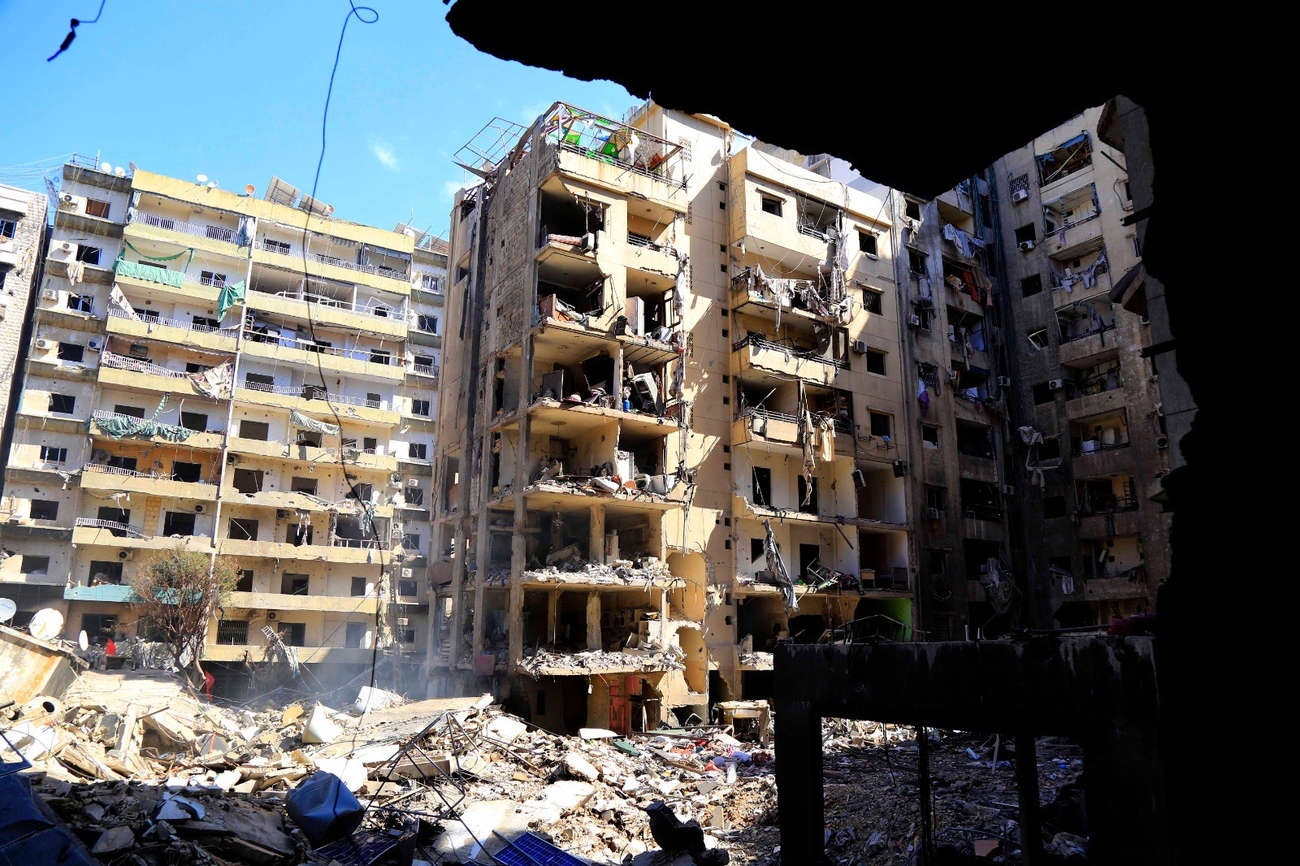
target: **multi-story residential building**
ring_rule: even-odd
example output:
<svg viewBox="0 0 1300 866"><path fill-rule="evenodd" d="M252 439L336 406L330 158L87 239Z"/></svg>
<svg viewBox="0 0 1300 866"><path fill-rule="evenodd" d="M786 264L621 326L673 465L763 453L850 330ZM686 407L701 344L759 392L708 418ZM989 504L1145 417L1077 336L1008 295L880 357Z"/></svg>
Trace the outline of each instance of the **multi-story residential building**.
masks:
<svg viewBox="0 0 1300 866"><path fill-rule="evenodd" d="M1044 625L1079 626L1153 609L1156 589L1169 572L1169 513L1147 493L1171 467L1159 382L1146 348L1153 344L1147 319L1113 305L1111 295L1142 261L1124 153L1097 136L1102 106L1083 113L999 160L990 170L1005 266L1002 308L1014 398L1010 413L1021 436L1014 459L1026 467L1027 482L1018 486L1023 524L1012 537L1029 580L1034 621Z"/></svg>
<svg viewBox="0 0 1300 866"><path fill-rule="evenodd" d="M434 475L434 609L430 634L431 692L468 687L474 677L493 677L520 713L557 730L589 725L629 731L707 711L712 701L770 694L771 643L781 635L808 642L829 634L880 632L909 638L914 622L915 581L908 509L905 365L893 265L892 219L885 197L869 195L750 148L736 151L736 134L722 121L642 106L623 123L557 102L528 129L495 121L459 155L485 181L459 194L452 216L447 340Z"/></svg>
<svg viewBox="0 0 1300 866"><path fill-rule="evenodd" d="M27 311L32 293L38 287L47 229L47 195L0 184L0 454L7 454L18 418L14 410L22 390L22 367L27 356L27 344L30 334ZM7 580L0 587L0 596L14 601L19 611L10 624L24 626L36 610L58 597L56 590ZM13 573L21 564L7 540L24 532L15 526L6 538L0 538L0 574ZM0 476L0 497L5 493L6 479Z"/></svg>
<svg viewBox="0 0 1300 866"><path fill-rule="evenodd" d="M13 553L0 567L3 580L44 589L39 603L64 612L68 636L149 636L128 608L131 577L146 552L175 545L236 560L240 582L223 619L210 628L205 656L210 662L260 662L273 633L321 677L344 677L370 663L374 645L421 652L423 583L405 578L405 562L426 552L402 533L409 501L397 455L413 455L405 418L428 418L432 411L426 372L404 362L420 319L411 317L413 236L334 219L331 209L275 179L263 198L142 171L108 171L76 161L66 165L43 282L32 308L34 329L3 501L4 546Z"/></svg>

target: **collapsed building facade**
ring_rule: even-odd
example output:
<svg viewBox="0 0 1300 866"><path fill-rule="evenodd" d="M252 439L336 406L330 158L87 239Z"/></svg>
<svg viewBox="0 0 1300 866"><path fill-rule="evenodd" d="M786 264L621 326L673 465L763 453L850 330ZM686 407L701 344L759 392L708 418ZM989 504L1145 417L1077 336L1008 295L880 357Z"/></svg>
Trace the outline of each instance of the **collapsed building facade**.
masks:
<svg viewBox="0 0 1300 866"><path fill-rule="evenodd" d="M150 552L175 546L235 560L239 581L221 620L210 624L204 653L222 686L236 691L254 665L273 657L344 677L369 665L376 641L395 659L422 656L426 581L422 568L428 540L428 470L439 358L436 335L446 257L433 245L416 254L417 232L376 229L332 217L332 209L276 179L263 199L174 178L75 158L65 166L43 278L31 301L32 335L6 471L0 580L18 608L17 625L48 607L62 620L62 637L149 641L149 627L130 610L132 577Z"/></svg>
<svg viewBox="0 0 1300 866"><path fill-rule="evenodd" d="M712 702L770 693L773 644L782 637L813 642L829 633L881 628L905 640L914 626L914 571L909 532L901 325L894 283L892 225L885 201L751 149L737 151L734 131L714 118L667 112L647 103L622 123L558 102L527 129L499 120L489 124L458 156L485 181L460 193L452 217L448 322L434 485L434 598L429 651L432 692L457 691L475 677L492 677L524 716L559 730L593 726L628 731L707 713Z"/></svg>

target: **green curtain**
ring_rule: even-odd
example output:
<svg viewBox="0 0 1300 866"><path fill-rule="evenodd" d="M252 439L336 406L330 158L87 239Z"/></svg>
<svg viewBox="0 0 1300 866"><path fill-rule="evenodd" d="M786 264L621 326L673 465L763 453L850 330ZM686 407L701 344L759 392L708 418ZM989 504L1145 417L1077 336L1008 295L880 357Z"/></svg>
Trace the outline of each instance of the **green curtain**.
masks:
<svg viewBox="0 0 1300 866"><path fill-rule="evenodd" d="M223 319L226 313L234 304L244 302L246 294L245 280L234 283L224 285L219 294L218 301L218 320Z"/></svg>

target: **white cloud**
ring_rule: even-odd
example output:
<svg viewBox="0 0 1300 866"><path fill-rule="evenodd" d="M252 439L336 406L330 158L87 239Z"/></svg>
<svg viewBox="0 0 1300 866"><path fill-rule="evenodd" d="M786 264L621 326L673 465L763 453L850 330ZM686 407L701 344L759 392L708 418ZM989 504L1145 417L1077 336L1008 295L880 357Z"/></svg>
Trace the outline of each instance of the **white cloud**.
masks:
<svg viewBox="0 0 1300 866"><path fill-rule="evenodd" d="M391 146L380 140L371 141L370 148L371 152L383 166L391 170L396 170L398 167L398 162Z"/></svg>
<svg viewBox="0 0 1300 866"><path fill-rule="evenodd" d="M443 187L443 196L447 198L454 198L455 195L465 184L459 181L445 181Z"/></svg>

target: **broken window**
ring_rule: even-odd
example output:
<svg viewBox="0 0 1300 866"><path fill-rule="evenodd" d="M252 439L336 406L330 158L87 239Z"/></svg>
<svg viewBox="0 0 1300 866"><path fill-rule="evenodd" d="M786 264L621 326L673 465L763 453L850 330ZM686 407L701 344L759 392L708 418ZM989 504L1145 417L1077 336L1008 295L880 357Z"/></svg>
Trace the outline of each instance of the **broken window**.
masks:
<svg viewBox="0 0 1300 866"><path fill-rule="evenodd" d="M1030 297L1038 294L1043 290L1041 274L1034 274L1021 280L1020 283L1023 297Z"/></svg>
<svg viewBox="0 0 1300 866"><path fill-rule="evenodd" d="M1041 328L1027 333L1027 339L1030 347L1035 350L1042 350L1049 348L1049 342L1048 333L1046 328Z"/></svg>
<svg viewBox="0 0 1300 866"><path fill-rule="evenodd" d="M249 372L245 374L245 386L250 389L267 392L272 391L275 383L274 376Z"/></svg>
<svg viewBox="0 0 1300 866"><path fill-rule="evenodd" d="M90 561L88 571L88 581L90 586L105 584L121 585L122 580L123 566L121 561Z"/></svg>
<svg viewBox="0 0 1300 866"><path fill-rule="evenodd" d="M412 399L412 414L418 416L425 417L429 417L431 409L429 400L417 399Z"/></svg>
<svg viewBox="0 0 1300 866"><path fill-rule="evenodd" d="M797 497L796 510L803 513L818 514L818 506L816 477L808 479L800 474L797 478Z"/></svg>
<svg viewBox="0 0 1300 866"><path fill-rule="evenodd" d="M311 495L316 495L318 487L318 479L314 478L298 477L292 477L290 484L290 491Z"/></svg>
<svg viewBox="0 0 1300 866"><path fill-rule="evenodd" d="M878 257L877 238L875 234L866 231L858 230L860 252L873 257Z"/></svg>
<svg viewBox="0 0 1300 866"><path fill-rule="evenodd" d="M57 519L59 505L58 501L35 500L31 500L29 514L32 520L53 520Z"/></svg>
<svg viewBox="0 0 1300 866"><path fill-rule="evenodd" d="M961 503L966 517L1000 523L1002 517L997 488L994 484L963 478L960 482Z"/></svg>
<svg viewBox="0 0 1300 866"><path fill-rule="evenodd" d="M77 343L59 343L59 360L79 361L86 356L86 346L77 346Z"/></svg>
<svg viewBox="0 0 1300 866"><path fill-rule="evenodd" d="M800 233L819 238L825 239L838 230L840 219L840 212L838 208L828 203L799 194L795 194L798 207L798 229Z"/></svg>
<svg viewBox="0 0 1300 866"><path fill-rule="evenodd" d="M74 412L76 399L73 395L49 394L48 411L52 413L63 414L70 414Z"/></svg>
<svg viewBox="0 0 1300 866"><path fill-rule="evenodd" d="M763 467L754 467L752 481L754 504L769 508L772 501L771 490L771 469Z"/></svg>
<svg viewBox="0 0 1300 866"><path fill-rule="evenodd" d="M226 283L226 275L222 273L217 273L212 271L202 270L200 273L200 283L205 286L223 288Z"/></svg>
<svg viewBox="0 0 1300 866"><path fill-rule="evenodd" d="M1059 459L1061 456L1061 438L1058 434L1057 436L1044 437L1043 441L1039 446L1039 454L1040 462L1048 460Z"/></svg>
<svg viewBox="0 0 1300 866"><path fill-rule="evenodd" d="M927 563L927 570L928 574L934 576L945 575L947 572L947 551L936 549L926 549Z"/></svg>
<svg viewBox="0 0 1300 866"><path fill-rule="evenodd" d="M110 202L91 198L87 198L85 206L85 211L86 215L105 219L109 217L110 209Z"/></svg>
<svg viewBox="0 0 1300 866"><path fill-rule="evenodd" d="M364 622L347 622L345 625L345 646L348 648L362 648L367 632L368 624Z"/></svg>
<svg viewBox="0 0 1300 866"><path fill-rule="evenodd" d="M921 206L919 202L908 199L905 202L905 215L910 219L920 221L922 217L921 214Z"/></svg>
<svg viewBox="0 0 1300 866"><path fill-rule="evenodd" d="M774 215L778 217L782 216L782 202L779 198L768 196L760 195L761 209L763 212Z"/></svg>
<svg viewBox="0 0 1300 866"><path fill-rule="evenodd" d="M102 252L101 248L97 247L81 245L78 248L76 255L76 260L91 265L98 265L100 262L100 257Z"/></svg>
<svg viewBox="0 0 1300 866"><path fill-rule="evenodd" d="M925 274L927 269L926 264L926 254L909 248L908 250L909 268L912 273L917 274Z"/></svg>
<svg viewBox="0 0 1300 866"><path fill-rule="evenodd" d="M41 446L40 455L41 462L52 463L62 463L66 462L67 456L67 447L59 447Z"/></svg>
<svg viewBox="0 0 1300 866"><path fill-rule="evenodd" d="M926 424L921 424L923 442L931 444L937 448L940 444L940 427L936 425Z"/></svg>
<svg viewBox="0 0 1300 866"><path fill-rule="evenodd" d="M1089 184L1043 205L1045 235L1049 236L1056 232L1062 232L1095 218L1100 215L1100 207L1094 184Z"/></svg>
<svg viewBox="0 0 1300 866"><path fill-rule="evenodd" d="M252 519L230 518L228 528L228 537L234 539L256 541L258 536L258 521Z"/></svg>
<svg viewBox="0 0 1300 866"><path fill-rule="evenodd" d="M121 509L115 506L104 506L97 509L97 519L125 526L129 525L131 514L131 509ZM110 533L115 537L127 537L126 529L110 528Z"/></svg>
<svg viewBox="0 0 1300 866"><path fill-rule="evenodd" d="M1135 510L1138 506L1133 476L1119 475L1110 477L1095 479L1080 479L1076 481L1076 496L1079 512L1086 515Z"/></svg>
<svg viewBox="0 0 1300 866"><path fill-rule="evenodd" d="M304 596L309 594L309 575L297 573L285 573L282 577L281 594L292 595L300 595Z"/></svg>
<svg viewBox="0 0 1300 866"><path fill-rule="evenodd" d="M870 412L870 432L872 436L876 436L888 439L891 435L892 427L892 416L888 414L876 412Z"/></svg>
<svg viewBox="0 0 1300 866"><path fill-rule="evenodd" d="M427 443L410 443L408 446L408 458L414 460L427 460Z"/></svg>
<svg viewBox="0 0 1300 866"><path fill-rule="evenodd" d="M350 584L350 595L353 597L364 597L367 593L367 580L363 577L352 577Z"/></svg>
<svg viewBox="0 0 1300 866"><path fill-rule="evenodd" d="M278 632L283 643L287 646L300 647L305 646L305 623L299 623L281 622L278 628Z"/></svg>
<svg viewBox="0 0 1300 866"><path fill-rule="evenodd" d="M1055 390L1051 388L1049 383L1044 382L1036 384L1032 386L1032 398L1035 405L1041 405L1051 403L1055 397Z"/></svg>
<svg viewBox="0 0 1300 866"><path fill-rule="evenodd" d="M883 310L883 292L864 286L862 294L862 301L864 310L870 313L881 314Z"/></svg>
<svg viewBox="0 0 1300 866"><path fill-rule="evenodd" d="M233 485L238 492L245 494L254 494L259 492L263 489L264 479L264 470L236 469L233 476Z"/></svg>
<svg viewBox="0 0 1300 866"><path fill-rule="evenodd" d="M992 430L990 426L957 419L955 426L958 453L965 456L992 460L995 456Z"/></svg>
<svg viewBox="0 0 1300 866"><path fill-rule="evenodd" d="M187 483L199 483L201 479L202 468L201 464L197 463L181 461L174 461L172 472L172 476L174 480Z"/></svg>
<svg viewBox="0 0 1300 866"><path fill-rule="evenodd" d="M254 571L250 569L244 569L236 572L236 576L235 591L242 592L251 592L253 589L253 583L255 575Z"/></svg>
<svg viewBox="0 0 1300 866"><path fill-rule="evenodd" d="M1085 131L1080 134L1035 157L1038 169L1040 186L1049 184L1091 166L1092 154L1089 134Z"/></svg>
<svg viewBox="0 0 1300 866"><path fill-rule="evenodd" d="M1056 310L1056 314L1061 344L1103 333L1115 327L1115 314L1113 306L1105 292Z"/></svg>
<svg viewBox="0 0 1300 866"><path fill-rule="evenodd" d="M244 419L240 421L239 432L239 437L241 438L259 441L269 441L269 424L265 422L261 422Z"/></svg>
<svg viewBox="0 0 1300 866"><path fill-rule="evenodd" d="M1015 240L1018 245L1031 244L1036 241L1036 227L1031 223L1015 229Z"/></svg>
<svg viewBox="0 0 1300 866"><path fill-rule="evenodd" d="M931 324L933 316L933 309L928 303L922 302L913 302L912 306L913 316L916 320L915 324L923 330L929 331L931 328Z"/></svg>
<svg viewBox="0 0 1300 866"><path fill-rule="evenodd" d="M1052 496L1045 496L1043 500L1043 515L1044 519L1053 519L1066 516L1066 499L1064 495L1054 495Z"/></svg>
<svg viewBox="0 0 1300 866"><path fill-rule="evenodd" d="M414 488L408 487L404 492L405 503L409 506L420 507L424 506L425 495L425 491L421 488L416 487Z"/></svg>
<svg viewBox="0 0 1300 866"><path fill-rule="evenodd" d="M207 426L208 418L207 414L182 411L180 414L180 425L186 429L198 432L205 432Z"/></svg>
<svg viewBox="0 0 1300 866"><path fill-rule="evenodd" d="M869 349L866 354L867 358L867 372L882 375L886 375L886 356L884 352Z"/></svg>
<svg viewBox="0 0 1300 866"><path fill-rule="evenodd" d="M74 311L88 314L93 313L93 296L89 295L68 294L66 301L66 307Z"/></svg>
<svg viewBox="0 0 1300 866"><path fill-rule="evenodd" d="M925 485L925 508L934 510L939 514L945 513L946 495L946 489L940 486Z"/></svg>
<svg viewBox="0 0 1300 866"><path fill-rule="evenodd" d="M183 536L193 536L195 532L195 514L183 512L166 512L164 516L163 531L164 536L178 535Z"/></svg>
<svg viewBox="0 0 1300 866"><path fill-rule="evenodd" d="M399 597L412 597L416 596L418 591L416 580L407 580L403 579L398 581L398 593Z"/></svg>
<svg viewBox="0 0 1300 866"><path fill-rule="evenodd" d="M17 221L9 219L0 218L0 238L6 238L10 239L15 238Z"/></svg>

